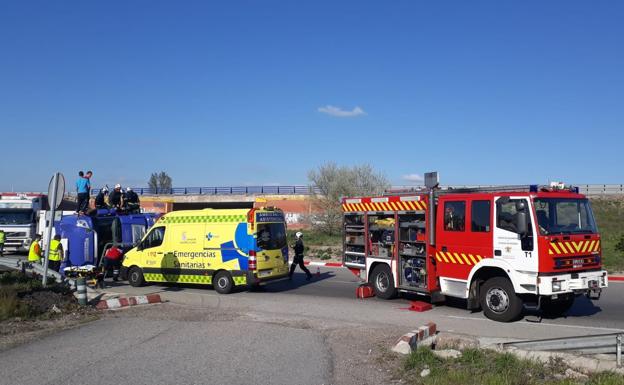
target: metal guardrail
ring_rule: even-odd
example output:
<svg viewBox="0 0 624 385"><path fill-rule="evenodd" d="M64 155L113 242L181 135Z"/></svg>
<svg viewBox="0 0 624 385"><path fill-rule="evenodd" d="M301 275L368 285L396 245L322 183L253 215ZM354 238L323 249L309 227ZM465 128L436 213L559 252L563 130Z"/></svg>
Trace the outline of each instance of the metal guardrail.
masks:
<svg viewBox="0 0 624 385"><path fill-rule="evenodd" d="M573 337L557 338L537 340L521 341L506 343L501 344L503 348L514 347L524 350L539 351L544 351L577 352L583 354L616 354L616 362L618 367L622 367L622 350L624 342L624 330L620 333L614 333Z"/></svg>
<svg viewBox="0 0 624 385"><path fill-rule="evenodd" d="M169 189L158 189L138 187L130 187L139 195L309 195L321 193L319 189L303 185L294 185L292 186L237 186L215 187L176 187ZM101 189L92 189L92 194L98 194Z"/></svg>
<svg viewBox="0 0 624 385"><path fill-rule="evenodd" d="M143 196L158 195L307 195L320 194L320 189L304 185L292 185L290 186L233 186L211 187L176 187L169 189L155 189L144 187L131 187L136 193ZM579 187L579 192L589 196L612 195L624 195L624 184L581 184L573 186ZM443 185L442 188L451 188L455 189L468 188L479 188L498 187L495 185ZM393 186L390 190L424 189L424 186L411 185L409 186ZM92 194L97 194L101 189L92 189Z"/></svg>

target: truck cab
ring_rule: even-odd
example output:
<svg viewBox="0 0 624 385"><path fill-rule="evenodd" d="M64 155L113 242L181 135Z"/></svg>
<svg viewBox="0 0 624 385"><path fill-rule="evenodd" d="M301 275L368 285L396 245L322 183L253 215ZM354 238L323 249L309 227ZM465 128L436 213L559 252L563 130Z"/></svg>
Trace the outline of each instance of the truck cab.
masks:
<svg viewBox="0 0 624 385"><path fill-rule="evenodd" d="M38 214L43 208L45 196L40 194L9 194L3 193L0 197L0 229L4 229L6 238L5 243L5 251L27 252L37 229Z"/></svg>
<svg viewBox="0 0 624 385"><path fill-rule="evenodd" d="M490 318L506 321L517 317L524 303L532 303L549 315L560 315L572 307L575 295L584 294L598 299L602 288L607 287L607 272L602 269L600 236L597 230L589 201L586 197L568 188L539 188L535 186L529 191L454 193L440 194L436 215L436 273L440 278L440 291L445 294L468 299L470 308L482 308Z"/></svg>
<svg viewBox="0 0 624 385"><path fill-rule="evenodd" d="M132 246L139 242L148 229L153 225L156 219L155 215L146 213L129 215L118 213L113 209L99 209L92 215L77 215L63 216L60 221L55 223L55 232L61 235L61 240L68 258L63 262L62 267L70 266L97 265L104 251L105 246L110 243Z"/></svg>

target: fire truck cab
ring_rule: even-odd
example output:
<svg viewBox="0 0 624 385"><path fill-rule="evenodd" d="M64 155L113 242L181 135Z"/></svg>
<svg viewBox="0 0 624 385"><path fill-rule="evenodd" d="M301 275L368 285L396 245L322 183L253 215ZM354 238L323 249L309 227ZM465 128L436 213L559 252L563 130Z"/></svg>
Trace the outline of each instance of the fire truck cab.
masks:
<svg viewBox="0 0 624 385"><path fill-rule="evenodd" d="M519 318L526 304L531 305L552 316L564 314L572 305L576 295L585 294L597 300L602 289L608 286L607 272L602 268L600 239L588 199L576 189L559 185L544 187L534 185L481 189L432 189L375 197L343 198L344 224L344 264L371 284L377 297L391 298L402 292L411 292L428 296L435 300L444 296L466 299L468 308L474 310L482 309L489 319L508 322Z"/></svg>

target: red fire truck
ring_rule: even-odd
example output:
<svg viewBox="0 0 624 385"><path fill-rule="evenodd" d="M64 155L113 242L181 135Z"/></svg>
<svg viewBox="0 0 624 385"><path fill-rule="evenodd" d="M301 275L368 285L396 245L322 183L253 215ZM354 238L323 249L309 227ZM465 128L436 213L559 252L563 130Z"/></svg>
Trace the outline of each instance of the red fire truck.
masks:
<svg viewBox="0 0 624 385"><path fill-rule="evenodd" d="M437 173L427 173L427 190L398 193L375 197L343 198L344 224L344 264L372 285L376 296L387 299L395 297L400 292L410 292L432 297L432 301L439 301L446 296L466 299L468 308L474 310L482 309L488 318L507 323L520 317L525 306L532 306L551 316L563 314L572 306L576 295L584 294L598 300L602 289L608 286L607 272L602 269L600 236L597 231L590 203L577 189L557 184L546 187L534 185L468 189L438 189Z"/></svg>

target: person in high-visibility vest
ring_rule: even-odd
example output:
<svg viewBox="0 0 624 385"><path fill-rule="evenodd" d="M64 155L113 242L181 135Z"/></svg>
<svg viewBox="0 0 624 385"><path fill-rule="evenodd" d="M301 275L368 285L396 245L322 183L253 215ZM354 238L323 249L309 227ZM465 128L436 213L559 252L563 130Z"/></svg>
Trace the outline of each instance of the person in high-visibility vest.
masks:
<svg viewBox="0 0 624 385"><path fill-rule="evenodd" d="M41 255L41 247L39 243L41 237L38 233L37 235L35 235L30 246L28 257L28 262L33 263L40 263Z"/></svg>
<svg viewBox="0 0 624 385"><path fill-rule="evenodd" d="M57 272L61 271L60 270L61 261L63 256L63 249L62 245L60 241L61 237L59 234L56 234L53 239L50 243L49 260L49 268Z"/></svg>
<svg viewBox="0 0 624 385"><path fill-rule="evenodd" d="M6 238L6 234L4 230L2 229L0 229L0 257L3 257L3 254L4 246Z"/></svg>

